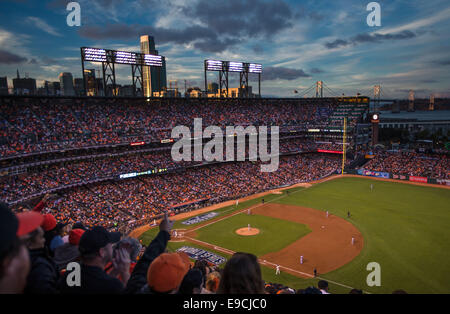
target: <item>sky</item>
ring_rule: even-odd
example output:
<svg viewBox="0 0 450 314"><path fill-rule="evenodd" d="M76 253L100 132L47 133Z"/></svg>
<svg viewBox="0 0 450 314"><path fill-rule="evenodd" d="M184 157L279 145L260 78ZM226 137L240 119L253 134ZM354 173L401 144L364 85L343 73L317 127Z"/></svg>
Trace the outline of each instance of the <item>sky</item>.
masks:
<svg viewBox="0 0 450 314"><path fill-rule="evenodd" d="M407 98L409 90L414 90L417 98L426 98L433 94L437 97L450 97L450 2L446 0L401 0L377 1L381 8L381 26L369 27L366 19L370 12L366 8L370 1L345 0L335 1L311 0L304 1L278 0L78 0L81 10L81 27L67 25L67 4L71 1L57 0L0 0L0 76L7 76L11 86L18 68L21 75L36 78L39 87L44 80L57 81L60 72L71 72L74 78L81 77L80 46L93 47L140 52L139 37L144 34L154 36L158 52L167 58L167 80L177 81L180 88L184 89L184 79L189 87L204 86L203 61L207 59L259 63L263 65L261 89L263 96L292 97L301 94L318 81L322 81L326 84L325 96L362 94L372 96L374 85L382 85L382 98ZM119 65L116 70L118 84L131 84L131 68ZM238 74L230 74L230 87L238 87ZM218 73L209 72L208 81L218 81ZM257 78L250 75L250 84L257 90ZM87 68L101 69L101 64L87 64Z"/></svg>

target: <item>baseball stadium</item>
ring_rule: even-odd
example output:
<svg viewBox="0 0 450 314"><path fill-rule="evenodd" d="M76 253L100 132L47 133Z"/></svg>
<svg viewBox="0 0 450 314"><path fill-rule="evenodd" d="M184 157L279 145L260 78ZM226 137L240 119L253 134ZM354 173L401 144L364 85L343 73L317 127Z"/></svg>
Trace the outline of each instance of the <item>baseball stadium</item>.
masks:
<svg viewBox="0 0 450 314"><path fill-rule="evenodd" d="M174 222L167 245L169 253L185 252L192 264L202 262L212 269L222 269L235 253L244 252L256 256L267 291L302 291L326 280L330 292L390 293L394 291L413 293L448 293L449 231L449 161L447 152L441 150L403 149L394 152L374 144L378 122L371 116L368 97L300 99L157 100L151 106L136 99L123 100L109 99L107 104L97 100L7 96L2 98L1 114L4 138L2 149L2 199L17 215L37 212L44 216L43 228L47 236L63 236L78 228L89 230L96 227L139 241L139 253L134 256L136 262L160 231L159 225L166 215ZM176 139L170 137L170 126L192 122L195 116L217 125L244 124L240 117L256 125L279 125L279 166L275 172L261 172L262 160L251 161L251 147L245 146L245 161L172 161L171 151ZM380 285L368 286L369 263L378 263ZM54 256L61 271L68 264L54 247ZM151 128L153 121L166 124L166 128ZM203 138L200 144L204 149L211 138ZM240 140L237 136L233 144L236 150Z"/></svg>
<svg viewBox="0 0 450 314"><path fill-rule="evenodd" d="M448 57L441 45L449 41L450 10L440 0L410 1L405 9L393 1L364 5L335 2L280 0L105 1L101 0L49 1L2 1L0 9L0 294L105 295L151 295L189 299L192 310L193 295L216 295L280 299L279 294L450 294L450 105ZM386 18L378 15L386 7Z"/></svg>

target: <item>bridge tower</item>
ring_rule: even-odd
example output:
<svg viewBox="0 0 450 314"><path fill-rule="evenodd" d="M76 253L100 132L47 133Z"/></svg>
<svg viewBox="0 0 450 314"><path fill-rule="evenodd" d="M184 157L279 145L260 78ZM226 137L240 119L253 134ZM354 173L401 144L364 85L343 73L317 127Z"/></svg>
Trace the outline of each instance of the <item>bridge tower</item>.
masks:
<svg viewBox="0 0 450 314"><path fill-rule="evenodd" d="M316 98L323 98L323 81L317 81L316 84Z"/></svg>
<svg viewBox="0 0 450 314"><path fill-rule="evenodd" d="M374 88L374 112L378 113L379 111L380 106L381 92L381 86L379 85L375 85Z"/></svg>
<svg viewBox="0 0 450 314"><path fill-rule="evenodd" d="M409 93L409 99L408 108L408 112L414 112L415 110L415 94L414 90L410 90Z"/></svg>
<svg viewBox="0 0 450 314"><path fill-rule="evenodd" d="M434 94L431 94L430 96L429 111L434 111L435 98Z"/></svg>

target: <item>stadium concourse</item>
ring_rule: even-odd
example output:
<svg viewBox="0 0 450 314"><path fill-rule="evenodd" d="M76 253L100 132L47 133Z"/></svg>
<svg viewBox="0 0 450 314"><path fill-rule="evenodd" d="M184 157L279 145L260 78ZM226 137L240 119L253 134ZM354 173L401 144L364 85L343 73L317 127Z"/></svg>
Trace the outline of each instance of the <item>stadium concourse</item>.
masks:
<svg viewBox="0 0 450 314"><path fill-rule="evenodd" d="M342 123L335 115L345 112L349 127L346 167L350 169L368 152L367 146L356 142L358 125L366 122L368 109L353 104L343 112L338 100L214 100L209 102L178 100L149 102L71 99L56 101L44 98L5 98L0 105L0 185L2 236L8 243L3 240L0 257L17 260L23 274L20 281L3 268L0 272L0 292L55 293L210 293L295 293L291 288L263 282L256 257L251 254L238 253L230 259L222 271L199 260L192 269L182 254L164 253L173 223L165 213L174 214L259 193L280 187L317 180L339 172L342 166ZM260 161L249 161L250 152L246 151L246 161L215 162L173 161L169 152L172 144L171 129L178 125L191 126L195 118L203 118L203 126L214 125L224 128L231 125L280 126L280 168L274 173L260 173ZM363 168L412 176L430 176L436 179L449 179L449 160L446 154L407 152L392 153L377 151L375 157ZM141 251L141 245L126 236L134 229L162 218L160 232L149 247ZM81 261L85 285L80 289L65 285L64 269L70 261ZM252 278L243 278L248 286L235 286L230 278L241 267L257 269ZM327 293L327 282L319 282L319 288L310 287L301 293ZM167 263L184 269L182 274L163 269ZM28 272L23 249L29 250L32 269Z"/></svg>

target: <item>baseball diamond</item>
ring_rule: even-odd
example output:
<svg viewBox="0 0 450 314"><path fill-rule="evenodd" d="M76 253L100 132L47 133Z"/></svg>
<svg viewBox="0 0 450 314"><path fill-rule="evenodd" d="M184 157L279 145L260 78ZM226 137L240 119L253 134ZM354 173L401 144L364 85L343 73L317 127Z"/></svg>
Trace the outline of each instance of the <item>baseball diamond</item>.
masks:
<svg viewBox="0 0 450 314"><path fill-rule="evenodd" d="M445 227L450 218L447 205L450 198L450 190L445 187L431 187L416 183L394 182L390 180L352 176L336 176L315 182L307 187L287 188L266 193L265 204L261 203L262 195L241 201L238 209L229 205L218 210L219 205L204 209L198 212L213 210L220 213L215 219L188 228L185 235L183 245L189 244L229 257L234 252L246 250L257 255L267 281L277 281L295 288L304 286L321 278L327 280L335 292L346 291L350 288L361 288L368 293L382 293L397 289L399 280L404 280L401 287L415 293L429 291L445 293L450 291L449 279L445 263L435 263L437 259L448 260L447 252L450 247L444 236L448 232ZM366 287L366 265L372 261L378 261L382 268L383 287ZM260 234L250 237L253 242L247 243L232 235L238 227L249 221L251 226L260 229ZM273 219L298 224L297 230L305 228L306 232L284 241L291 236L293 231L283 232L286 227L277 226ZM265 232L270 232L269 238L280 241L280 246L271 247L272 243L263 237ZM142 234L141 238L145 242L153 237L156 231L150 230ZM174 217L176 226L186 219L186 213ZM281 275L276 278L276 265L280 265ZM246 215L246 208L251 208L253 217ZM169 242L169 248L174 250L178 244ZM313 269L317 269L318 278L313 279ZM434 205L431 209L426 203L432 199ZM351 218L347 218L347 210L351 208ZM425 255L429 257L423 260L416 257ZM326 219L325 208L331 214ZM397 237L404 232L408 237ZM302 265L299 260L300 256L304 257ZM428 246L429 241L433 241L433 247ZM395 202L396 208L392 208L391 202ZM371 184L375 187L372 193L370 189ZM194 211L190 215L199 215Z"/></svg>

